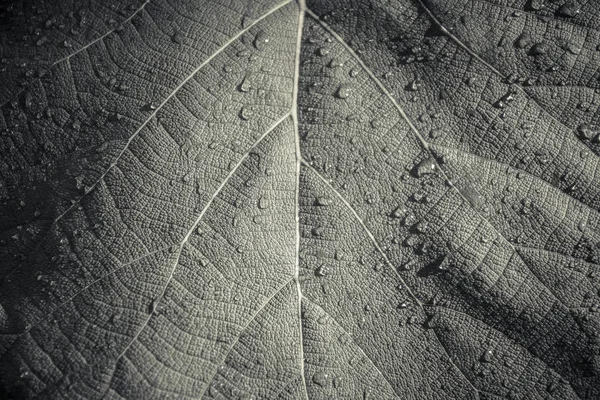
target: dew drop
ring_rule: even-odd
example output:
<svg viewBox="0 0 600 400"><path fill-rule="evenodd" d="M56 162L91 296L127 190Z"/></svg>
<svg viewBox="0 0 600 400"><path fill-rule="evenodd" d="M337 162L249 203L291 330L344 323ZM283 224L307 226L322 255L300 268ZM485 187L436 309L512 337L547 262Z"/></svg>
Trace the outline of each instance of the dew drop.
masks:
<svg viewBox="0 0 600 400"><path fill-rule="evenodd" d="M254 116L254 111L251 106L243 106L240 110L239 115L241 119L246 121L250 119Z"/></svg>
<svg viewBox="0 0 600 400"><path fill-rule="evenodd" d="M413 81L409 82L409 84L407 86L407 90L412 91L417 91L420 89L421 83L419 79L414 79Z"/></svg>
<svg viewBox="0 0 600 400"><path fill-rule="evenodd" d="M515 46L520 49L524 49L529 46L531 45L532 41L531 35L527 33L523 33L516 39L515 44Z"/></svg>
<svg viewBox="0 0 600 400"><path fill-rule="evenodd" d="M540 42L533 45L530 50L530 54L537 56L547 54L550 49L550 45L544 42Z"/></svg>
<svg viewBox="0 0 600 400"><path fill-rule="evenodd" d="M268 208L269 204L267 197L261 196L259 200L258 205L259 209L264 209Z"/></svg>
<svg viewBox="0 0 600 400"><path fill-rule="evenodd" d="M327 275L327 267L323 265L321 265L315 269L315 275L318 277L323 277Z"/></svg>
<svg viewBox="0 0 600 400"><path fill-rule="evenodd" d="M338 88L335 93L335 97L339 98L340 99L347 99L350 95L351 91L351 87L349 85L345 84L341 84Z"/></svg>
<svg viewBox="0 0 600 400"><path fill-rule="evenodd" d="M403 207L398 207L394 209L390 215L394 218L401 218L406 214L407 210Z"/></svg>
<svg viewBox="0 0 600 400"><path fill-rule="evenodd" d="M322 57L328 55L330 52L327 48L323 47L321 47L317 49L316 52L317 55Z"/></svg>
<svg viewBox="0 0 600 400"><path fill-rule="evenodd" d="M565 3L557 10L556 14L559 16L571 18L574 17L580 13L580 9L578 5L575 3L570 1Z"/></svg>
<svg viewBox="0 0 600 400"><path fill-rule="evenodd" d="M251 91L252 87L250 82L250 78L249 76L245 76L242 81L238 86L239 91L245 93Z"/></svg>
<svg viewBox="0 0 600 400"><path fill-rule="evenodd" d="M539 11L541 10L545 7L544 0L530 0L528 5L531 10L535 11Z"/></svg>
<svg viewBox="0 0 600 400"><path fill-rule="evenodd" d="M334 57L334 58L331 59L328 65L329 68L338 68L343 66L344 64L341 60Z"/></svg>
<svg viewBox="0 0 600 400"><path fill-rule="evenodd" d="M328 386L330 381L330 377L329 376L326 372L322 371L318 371L313 375L312 380L313 382L319 386L324 387Z"/></svg>
<svg viewBox="0 0 600 400"><path fill-rule="evenodd" d="M424 175L431 174L435 173L437 166L435 159L434 160L433 156L422 161L415 166L413 171L416 177L423 177Z"/></svg>
<svg viewBox="0 0 600 400"><path fill-rule="evenodd" d="M489 349L482 354L482 355L480 359L483 362L488 363L492 362L494 353L493 354L493 350Z"/></svg>
<svg viewBox="0 0 600 400"><path fill-rule="evenodd" d="M161 300L157 298L152 300L149 307L149 313L154 314L156 314L158 310L158 306L160 301Z"/></svg>
<svg viewBox="0 0 600 400"><path fill-rule="evenodd" d="M315 199L315 205L320 206L328 206L332 204L332 199L326 196L320 196Z"/></svg>
<svg viewBox="0 0 600 400"><path fill-rule="evenodd" d="M182 44L183 40L183 37L180 32L176 31L171 37L172 42L173 42L177 44Z"/></svg>
<svg viewBox="0 0 600 400"><path fill-rule="evenodd" d="M566 41L562 44L561 48L566 51L572 54L577 55L581 53L581 47L571 41Z"/></svg>
<svg viewBox="0 0 600 400"><path fill-rule="evenodd" d="M255 48L260 51L264 50L266 48L270 41L270 39L266 32L262 31L259 31L256 35L253 43Z"/></svg>
<svg viewBox="0 0 600 400"><path fill-rule="evenodd" d="M594 132L589 124L585 123L583 123L577 127L577 135L582 139L588 140L592 138L593 137L595 132Z"/></svg>

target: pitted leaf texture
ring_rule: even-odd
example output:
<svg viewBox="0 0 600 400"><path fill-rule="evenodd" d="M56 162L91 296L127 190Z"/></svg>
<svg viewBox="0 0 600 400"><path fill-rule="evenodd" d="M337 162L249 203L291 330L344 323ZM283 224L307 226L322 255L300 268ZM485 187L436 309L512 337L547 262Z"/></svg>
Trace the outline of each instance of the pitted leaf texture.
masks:
<svg viewBox="0 0 600 400"><path fill-rule="evenodd" d="M600 1L540 0L154 0L143 1L7 1L0 6L0 398L17 399L600 399L600 27Z"/></svg>

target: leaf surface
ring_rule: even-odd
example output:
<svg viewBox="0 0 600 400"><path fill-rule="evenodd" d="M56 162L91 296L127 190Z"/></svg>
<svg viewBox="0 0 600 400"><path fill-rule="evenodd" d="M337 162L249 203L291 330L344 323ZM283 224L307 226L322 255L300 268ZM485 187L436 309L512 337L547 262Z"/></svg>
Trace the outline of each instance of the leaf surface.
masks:
<svg viewBox="0 0 600 400"><path fill-rule="evenodd" d="M599 31L595 23L600 3L485 0L324 0L290 1L154 0L129 4L88 0L85 4L48 0L10 3L0 10L1 28L0 163L0 396L11 398L162 399L344 399L594 399L600 397L599 299L600 203L598 100Z"/></svg>

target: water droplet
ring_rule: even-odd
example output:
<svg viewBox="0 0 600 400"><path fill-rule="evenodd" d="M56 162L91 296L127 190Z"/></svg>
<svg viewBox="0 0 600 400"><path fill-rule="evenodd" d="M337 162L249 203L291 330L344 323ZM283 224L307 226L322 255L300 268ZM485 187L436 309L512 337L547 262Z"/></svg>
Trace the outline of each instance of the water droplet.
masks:
<svg viewBox="0 0 600 400"><path fill-rule="evenodd" d="M325 387L329 385L330 379L329 375L326 372L322 371L318 371L313 375L312 380L314 383L322 387Z"/></svg>
<svg viewBox="0 0 600 400"><path fill-rule="evenodd" d="M350 77L356 77L360 72L360 68L356 67L353 67L349 72Z"/></svg>
<svg viewBox="0 0 600 400"><path fill-rule="evenodd" d="M245 76L242 81L238 86L239 91L242 92L246 93L249 92L252 88L250 80L250 76Z"/></svg>
<svg viewBox="0 0 600 400"><path fill-rule="evenodd" d="M321 47L316 50L316 54L321 57L324 56L328 55L330 53L329 49L325 48L326 47Z"/></svg>
<svg viewBox="0 0 600 400"><path fill-rule="evenodd" d="M403 207L400 207L400 206L395 209L394 209L390 215L394 218L401 218L406 214L407 210Z"/></svg>
<svg viewBox="0 0 600 400"><path fill-rule="evenodd" d="M183 41L183 37L180 32L176 31L171 37L172 42L176 43L177 44L182 44Z"/></svg>
<svg viewBox="0 0 600 400"><path fill-rule="evenodd" d="M556 14L559 16L572 18L573 17L580 13L580 7L575 3L570 1L565 3L557 10Z"/></svg>
<svg viewBox="0 0 600 400"><path fill-rule="evenodd" d="M259 209L264 209L268 208L269 204L267 197L261 196L259 200L258 205Z"/></svg>
<svg viewBox="0 0 600 400"><path fill-rule="evenodd" d="M416 177L421 177L428 174L432 174L436 172L437 164L434 158L430 157L422 161L416 165L413 171Z"/></svg>
<svg viewBox="0 0 600 400"><path fill-rule="evenodd" d="M326 266L322 265L315 269L315 275L319 277L321 277L326 276L328 271Z"/></svg>
<svg viewBox="0 0 600 400"><path fill-rule="evenodd" d="M344 64L342 60L334 57L334 58L331 59L328 65L329 68L335 68L342 67Z"/></svg>
<svg viewBox="0 0 600 400"><path fill-rule="evenodd" d="M345 84L341 84L335 93L335 97L339 98L340 99L346 99L350 96L351 88L349 85Z"/></svg>
<svg viewBox="0 0 600 400"><path fill-rule="evenodd" d="M241 119L246 121L253 117L254 113L254 111L252 107L250 106L243 106L240 110L239 115Z"/></svg>
<svg viewBox="0 0 600 400"><path fill-rule="evenodd" d="M427 232L428 228L428 223L426 222L420 222L416 224L415 229L418 233L423 233Z"/></svg>
<svg viewBox="0 0 600 400"><path fill-rule="evenodd" d="M531 10L535 11L539 11L543 9L545 7L544 0L530 0L528 6Z"/></svg>
<svg viewBox="0 0 600 400"><path fill-rule="evenodd" d="M256 35L254 41L254 45L257 50L261 51L265 49L269 43L270 39L266 32L262 31L259 31Z"/></svg>
<svg viewBox="0 0 600 400"><path fill-rule="evenodd" d="M550 45L544 42L540 42L533 45L530 50L530 54L535 56L547 54L550 49Z"/></svg>
<svg viewBox="0 0 600 400"><path fill-rule="evenodd" d="M583 123L577 127L577 133L580 138L587 140L591 139L594 135L595 133L592 129L590 125L586 123Z"/></svg>
<svg viewBox="0 0 600 400"><path fill-rule="evenodd" d="M150 103L145 104L143 108L144 110L148 111L152 111L157 109L157 106L152 102L148 102Z"/></svg>
<svg viewBox="0 0 600 400"><path fill-rule="evenodd" d="M563 42L561 46L562 49L572 54L577 55L581 53L581 47L579 46L575 43L569 40L568 40L564 42Z"/></svg>
<svg viewBox="0 0 600 400"><path fill-rule="evenodd" d="M341 376L335 376L333 380L333 384L334 388L340 388L343 382L343 377Z"/></svg>
<svg viewBox="0 0 600 400"><path fill-rule="evenodd" d="M531 35L528 33L522 33L517 39L515 42L515 46L520 49L523 49L528 47L531 45L532 41Z"/></svg>
<svg viewBox="0 0 600 400"><path fill-rule="evenodd" d="M332 199L326 196L320 196L315 199L315 205L320 206L328 206L332 204Z"/></svg>
<svg viewBox="0 0 600 400"><path fill-rule="evenodd" d="M493 354L493 350L489 349L482 354L480 361L488 363L492 362L494 353Z"/></svg>
<svg viewBox="0 0 600 400"><path fill-rule="evenodd" d="M415 79L409 83L406 88L410 91L417 91L420 89L421 83L419 79Z"/></svg>
<svg viewBox="0 0 600 400"><path fill-rule="evenodd" d="M158 298L152 300L149 307L149 313L154 314L156 314L158 310L159 302L160 304L160 299Z"/></svg>

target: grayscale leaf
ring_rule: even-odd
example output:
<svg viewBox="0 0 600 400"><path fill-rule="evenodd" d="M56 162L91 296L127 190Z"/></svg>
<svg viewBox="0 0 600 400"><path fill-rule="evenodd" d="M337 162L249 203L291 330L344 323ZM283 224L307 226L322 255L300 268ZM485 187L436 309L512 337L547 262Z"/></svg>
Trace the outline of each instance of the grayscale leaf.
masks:
<svg viewBox="0 0 600 400"><path fill-rule="evenodd" d="M599 399L600 392L600 1L540 0L150 0L66 2L62 0L10 1L0 4L0 399Z"/></svg>

